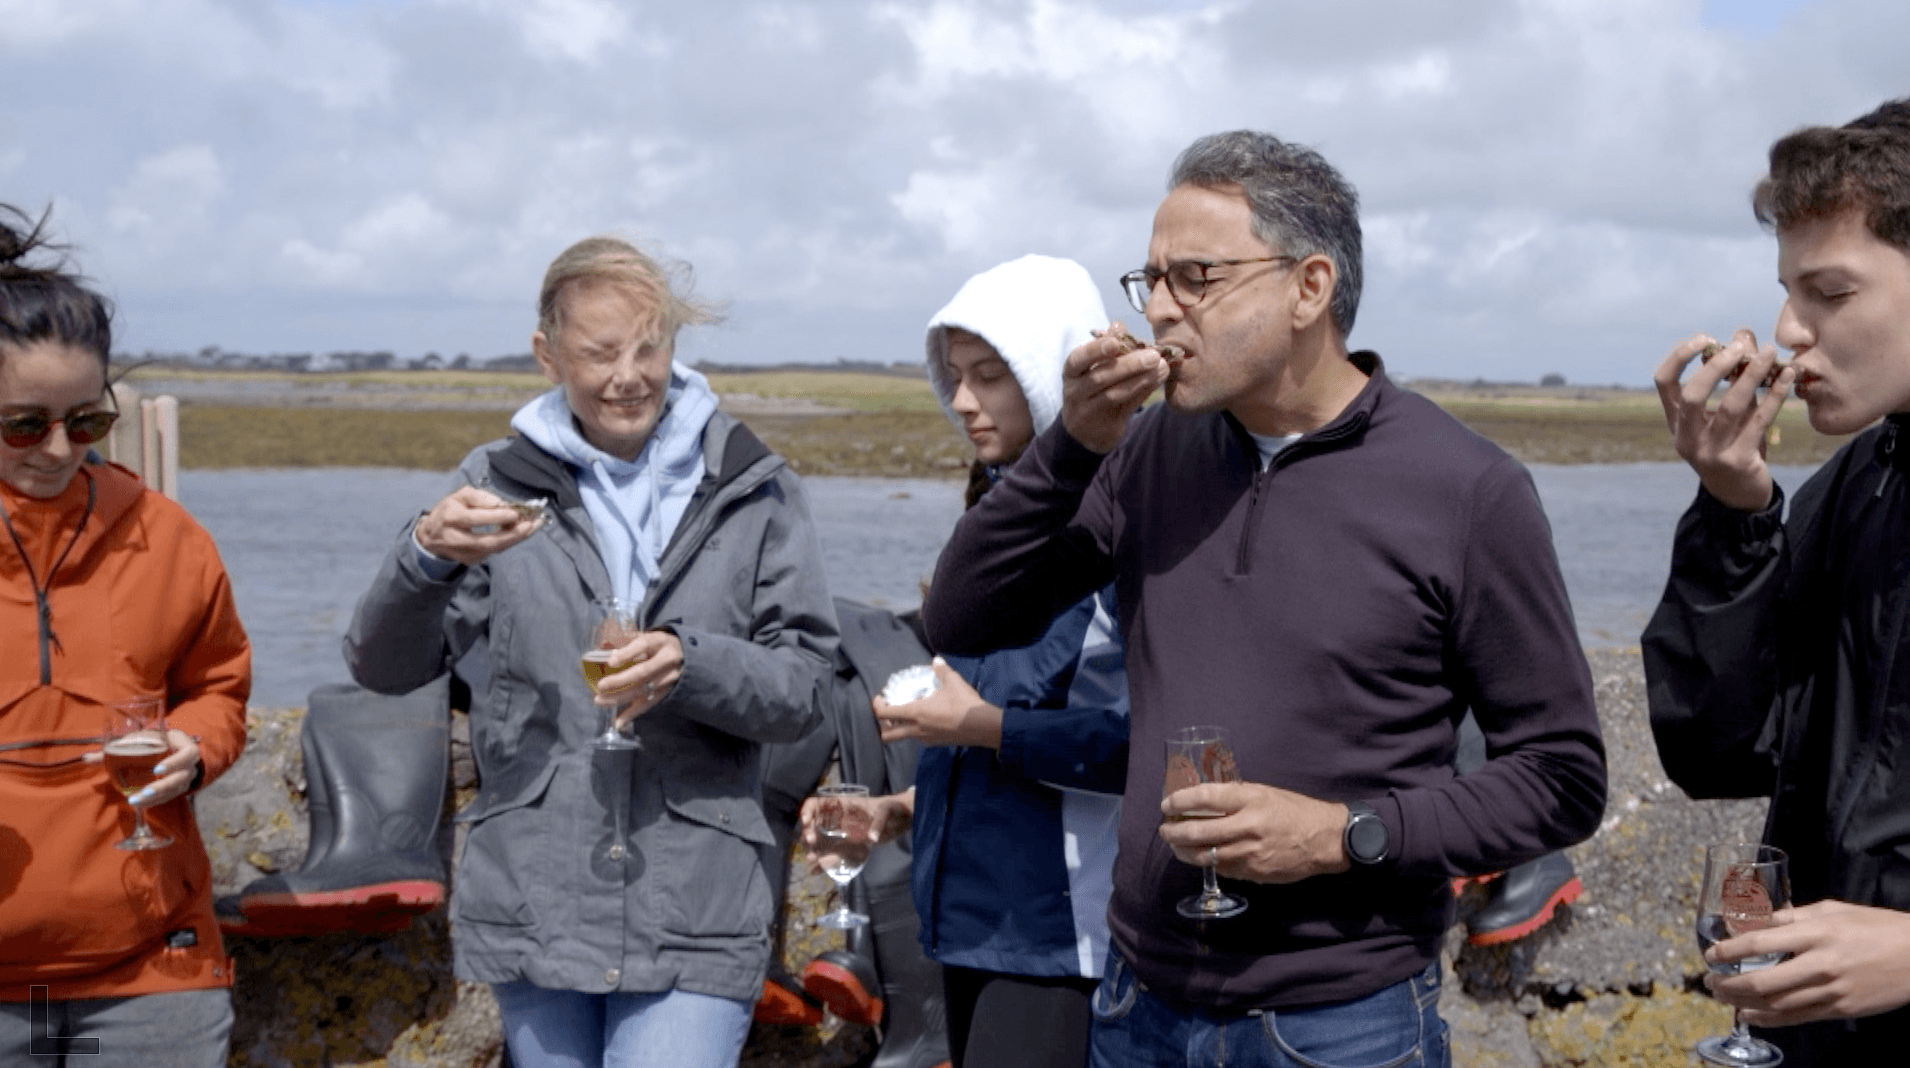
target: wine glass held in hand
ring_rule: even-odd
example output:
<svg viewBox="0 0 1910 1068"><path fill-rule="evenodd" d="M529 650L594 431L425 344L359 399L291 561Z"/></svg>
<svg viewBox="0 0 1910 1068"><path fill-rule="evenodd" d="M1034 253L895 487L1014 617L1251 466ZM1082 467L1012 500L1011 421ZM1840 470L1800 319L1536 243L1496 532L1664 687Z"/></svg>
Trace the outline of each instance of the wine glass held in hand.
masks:
<svg viewBox="0 0 1910 1068"><path fill-rule="evenodd" d="M580 661L580 670L587 686L594 695L602 679L614 671L611 658L615 651L634 640L638 634L636 605L613 597L593 600L594 622L589 641ZM604 729L593 741L593 747L602 750L633 750L641 747L641 743L618 728L616 721L617 708L604 707Z"/></svg>
<svg viewBox="0 0 1910 1068"><path fill-rule="evenodd" d="M1164 798L1187 787L1210 782L1219 783L1240 781L1227 730L1220 727L1199 726L1180 729L1170 734L1166 741L1166 772L1163 791ZM1176 907L1179 914L1190 919L1222 919L1239 915L1248 909L1245 900L1220 890L1214 864L1202 866L1203 888L1201 894L1180 900ZM1184 813L1183 819L1216 818L1225 813L1197 810Z"/></svg>
<svg viewBox="0 0 1910 1068"><path fill-rule="evenodd" d="M1789 905L1788 860L1782 850L1749 842L1708 846L1695 930L1701 951L1707 951L1716 942L1772 926L1776 910ZM1766 1068L1783 1063L1782 1051L1752 1036L1739 1018L1735 1018L1732 1034L1701 1040L1696 1050L1708 1063L1749 1068ZM1732 975L1771 966L1785 959L1785 954L1775 953L1707 965L1714 973Z"/></svg>
<svg viewBox="0 0 1910 1068"><path fill-rule="evenodd" d="M849 784L826 786L819 789L816 831L819 841L821 867L835 884L840 895L863 868L873 846L873 825L867 786ZM869 923L868 917L850 909L844 899L835 910L820 917L817 922L822 926L839 929L849 929Z"/></svg>
<svg viewBox="0 0 1910 1068"><path fill-rule="evenodd" d="M111 782L125 796L130 797L158 778L155 769L171 750L166 733L164 698L149 696L109 705L106 738L102 763ZM147 825L143 806L134 805L135 829L132 835L114 844L116 848L129 851L153 850L172 845L172 839L153 833Z"/></svg>

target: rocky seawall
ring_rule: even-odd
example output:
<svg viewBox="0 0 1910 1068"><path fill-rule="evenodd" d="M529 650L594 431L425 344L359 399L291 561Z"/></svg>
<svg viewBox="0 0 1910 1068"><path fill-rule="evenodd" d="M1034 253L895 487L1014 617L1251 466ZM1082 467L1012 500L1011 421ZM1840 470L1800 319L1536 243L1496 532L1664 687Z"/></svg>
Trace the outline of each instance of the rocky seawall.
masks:
<svg viewBox="0 0 1910 1068"><path fill-rule="evenodd" d="M1610 803L1599 834L1570 852L1586 889L1554 922L1527 939L1496 947L1469 947L1459 926L1448 936L1442 1013L1453 1028L1454 1064L1478 1068L1570 1068L1685 1063L1697 1038L1729 1028L1730 1013L1704 995L1692 928L1702 847L1712 841L1757 837L1762 802L1691 802L1665 778L1650 739L1637 650L1599 650L1590 659L1611 766ZM378 1065L459 1068L499 1064L501 1048L496 1009L487 989L452 977L448 919L441 908L396 935L228 940L237 968L232 1066ZM232 893L262 873L297 868L305 850L305 785L298 741L301 710L252 709L248 751L236 767L197 799L198 816L213 860L217 893ZM854 1064L874 1048L874 1036L859 1026L826 1023L822 1028L755 1027L741 1063L749 1068L831 1068ZM812 925L828 900L829 884L799 861L793 865L784 960L793 971L842 937ZM455 725L447 811L475 793L475 773L459 722ZM458 845L448 820L439 839L447 858ZM1461 902L1462 911L1484 893L1475 888Z"/></svg>

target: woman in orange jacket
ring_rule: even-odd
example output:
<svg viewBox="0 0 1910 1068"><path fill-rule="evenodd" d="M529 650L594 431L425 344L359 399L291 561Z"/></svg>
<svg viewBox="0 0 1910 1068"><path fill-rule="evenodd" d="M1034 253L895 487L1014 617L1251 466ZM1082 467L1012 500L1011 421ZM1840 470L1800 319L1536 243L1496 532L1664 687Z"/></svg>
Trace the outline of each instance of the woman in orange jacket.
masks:
<svg viewBox="0 0 1910 1068"><path fill-rule="evenodd" d="M0 206L0 596L0 1065L61 1065L61 1055L105 1054L108 1063L224 1065L231 1025L230 970L211 907L211 869L186 796L233 764L244 744L250 651L213 541L177 504L143 487L126 469L100 462L88 447L110 429L115 408L107 378L111 320L103 299L59 266L30 266L26 261L45 247L42 228L13 208ZM146 695L163 696L170 729L151 784L128 799L113 788L99 758L111 704ZM135 825L129 801L142 807L153 831L173 844L141 852L114 848Z"/></svg>

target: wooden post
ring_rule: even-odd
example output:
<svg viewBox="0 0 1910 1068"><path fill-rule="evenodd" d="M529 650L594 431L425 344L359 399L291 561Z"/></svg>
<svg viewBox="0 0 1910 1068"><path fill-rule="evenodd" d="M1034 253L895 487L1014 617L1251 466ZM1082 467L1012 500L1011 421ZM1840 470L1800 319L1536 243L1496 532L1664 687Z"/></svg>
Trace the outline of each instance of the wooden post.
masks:
<svg viewBox="0 0 1910 1068"><path fill-rule="evenodd" d="M142 480L148 487L156 490L160 489L159 466L160 455L159 442L159 430L156 413L156 401L152 398L143 398L140 403L141 444L139 472Z"/></svg>
<svg viewBox="0 0 1910 1068"><path fill-rule="evenodd" d="M129 383L121 382L112 387L116 405L122 416L115 424L101 451L107 459L137 472L139 467L141 429L140 406L143 394Z"/></svg>
<svg viewBox="0 0 1910 1068"><path fill-rule="evenodd" d="M159 479L157 488L167 497L175 501L179 499L178 475L179 471L178 440L178 404L176 398L170 395L161 395L154 402L159 441L158 457Z"/></svg>
<svg viewBox="0 0 1910 1068"><path fill-rule="evenodd" d="M120 386L118 392L123 411L133 418L122 418L106 443L106 457L135 472L147 486L174 500L178 500L178 403L173 396L141 397L129 387Z"/></svg>

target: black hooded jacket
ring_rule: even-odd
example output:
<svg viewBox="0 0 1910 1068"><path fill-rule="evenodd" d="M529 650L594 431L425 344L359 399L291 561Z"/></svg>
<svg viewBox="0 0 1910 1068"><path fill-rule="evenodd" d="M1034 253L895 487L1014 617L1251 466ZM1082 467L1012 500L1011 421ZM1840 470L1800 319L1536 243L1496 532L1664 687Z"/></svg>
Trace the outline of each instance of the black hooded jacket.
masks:
<svg viewBox="0 0 1910 1068"><path fill-rule="evenodd" d="M1910 634L1910 416L1899 415L1869 430L1844 447L1800 488L1785 520L1782 492L1760 513L1732 510L1702 491L1678 524L1668 587L1642 639L1652 725L1660 756L1670 777L1694 798L1772 797L1765 839L1790 854L1793 900L1800 905L1829 898L1910 911ZM1910 1013L1900 1011L1858 1023L1818 1027L1820 1039L1867 1042L1887 1032L1895 1043L1910 1038ZM1781 1043L1811 1040L1812 1028L1774 1030Z"/></svg>

